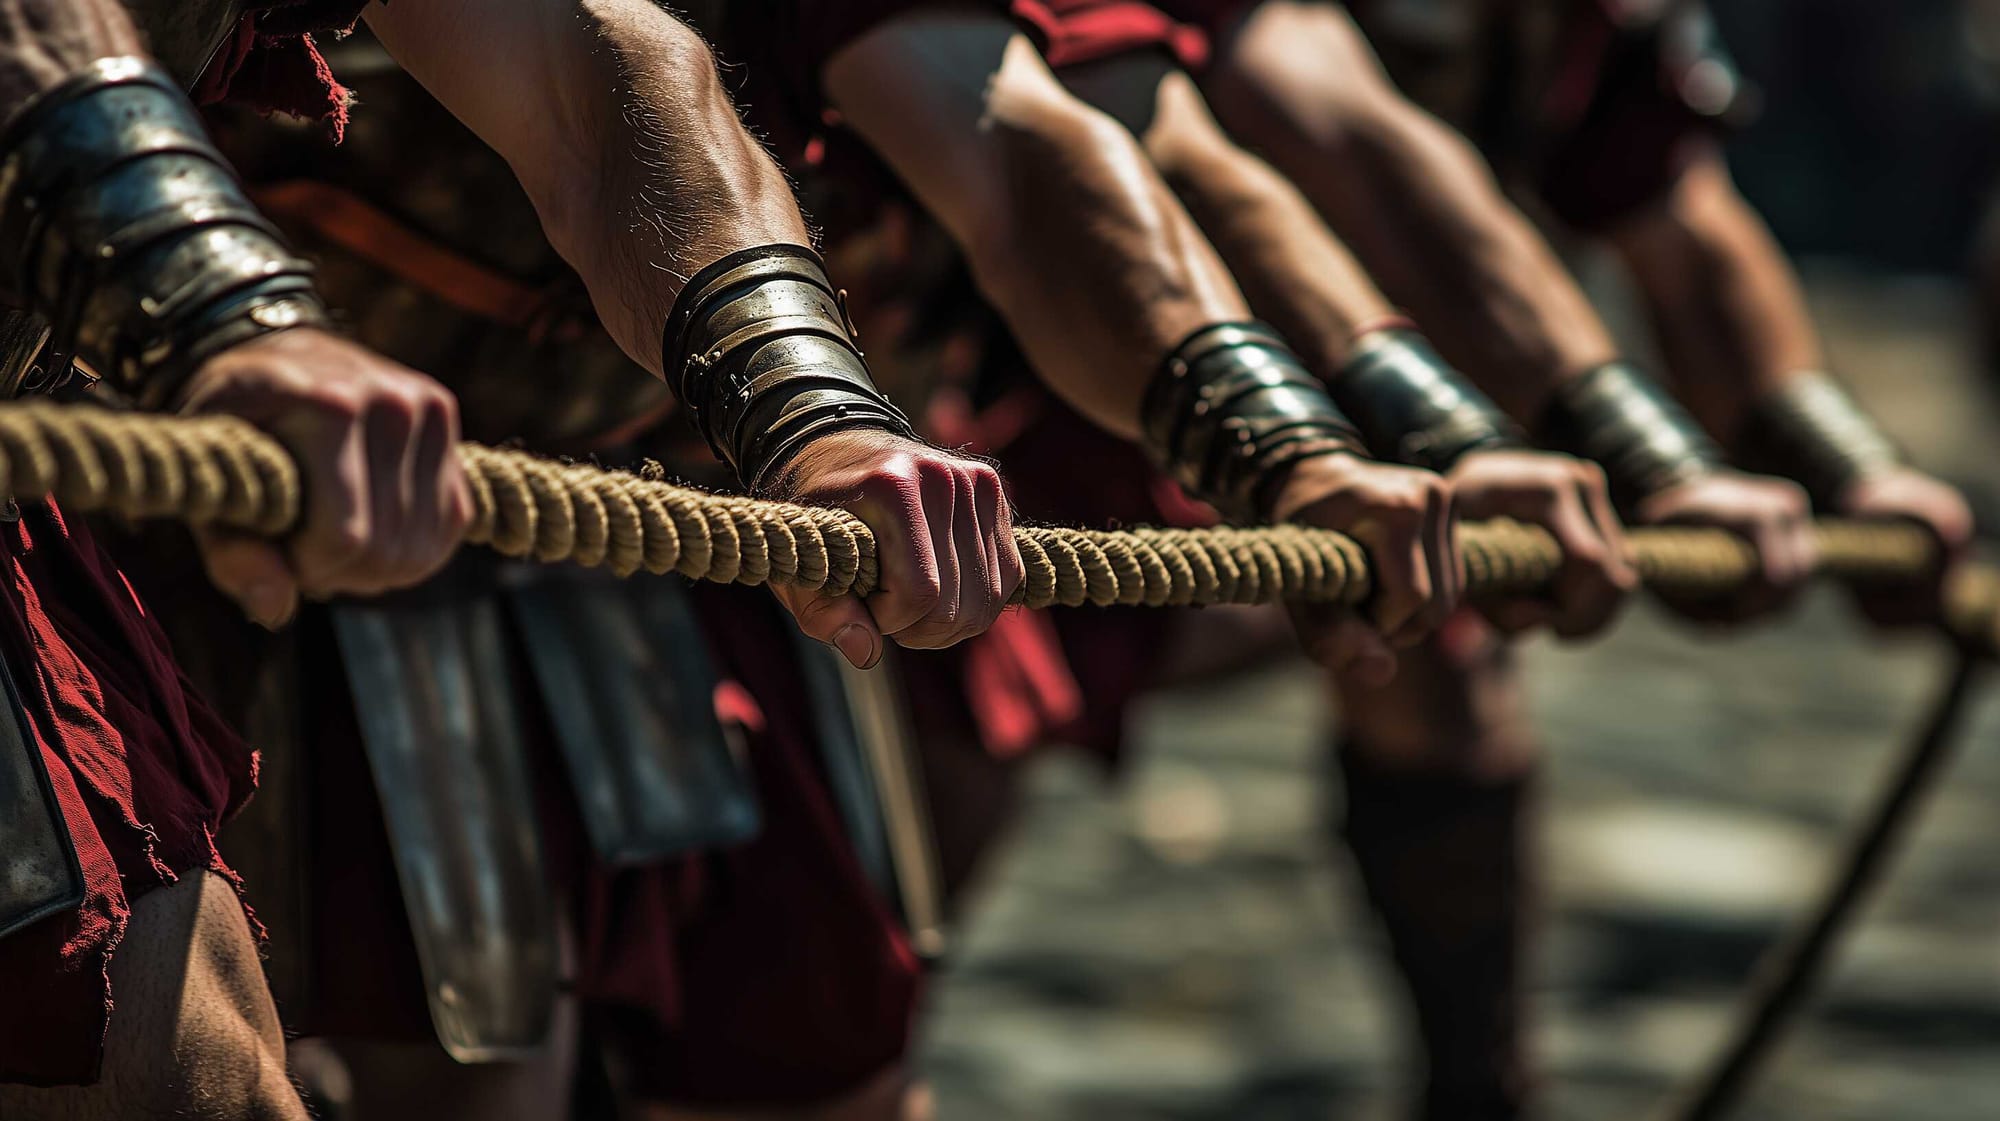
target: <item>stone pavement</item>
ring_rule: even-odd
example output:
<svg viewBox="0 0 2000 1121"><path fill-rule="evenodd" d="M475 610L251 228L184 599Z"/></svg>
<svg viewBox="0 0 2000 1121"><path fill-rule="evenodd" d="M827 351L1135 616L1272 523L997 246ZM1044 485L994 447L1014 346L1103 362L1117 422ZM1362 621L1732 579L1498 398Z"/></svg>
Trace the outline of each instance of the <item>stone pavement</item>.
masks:
<svg viewBox="0 0 2000 1121"><path fill-rule="evenodd" d="M1325 823L1338 796L1324 780L1320 748L1331 722L1310 669L1295 663L1149 701L1140 715L1133 768L1113 786L1080 761L1052 753L1036 767L1026 814L997 858L936 990L927 1064L950 1120L1393 1118L1409 1074L1393 984ZM1821 881L1842 830L1861 806L1940 675L1944 662L1924 641L1885 642L1861 631L1836 593L1820 591L1784 623L1737 637L1699 636L1648 608L1635 609L1610 637L1587 647L1527 646L1533 702L1550 751L1549 930L1540 947L1534 1000L1552 1118L1645 1117L1718 1040L1754 958ZM1962 756L1799 1033L1786 1044L1744 1117L1982 1121L2000 1112L2000 688L1979 700ZM2000 495L1992 451L2000 422L1973 373L1954 289L1831 275L1812 285L1842 370L1921 461L1985 495Z"/></svg>

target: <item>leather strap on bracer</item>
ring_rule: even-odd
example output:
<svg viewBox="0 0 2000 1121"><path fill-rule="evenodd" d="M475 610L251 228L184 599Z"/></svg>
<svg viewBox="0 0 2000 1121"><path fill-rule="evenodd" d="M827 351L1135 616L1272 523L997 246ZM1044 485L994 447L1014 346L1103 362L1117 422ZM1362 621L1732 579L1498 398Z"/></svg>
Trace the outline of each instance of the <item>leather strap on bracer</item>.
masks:
<svg viewBox="0 0 2000 1121"><path fill-rule="evenodd" d="M664 331L663 360L669 383L716 455L733 467L744 486L755 493L769 483L776 469L814 437L845 428L876 428L915 438L910 420L873 386L837 292L827 279L822 262L810 249L793 245L771 245L736 252L700 271L680 294Z"/></svg>
<svg viewBox="0 0 2000 1121"><path fill-rule="evenodd" d="M1294 465L1311 458L1339 453L1366 454L1360 434L1285 343L1270 328L1250 322L1212 325L1196 332L1172 351L1148 387L1141 409L1145 444L1153 460L1188 491L1210 502L1232 520L1247 522L1265 519L1278 487Z"/></svg>
<svg viewBox="0 0 2000 1121"><path fill-rule="evenodd" d="M1752 405L1737 436L1740 458L1749 466L1765 468L1801 483L1820 510L1836 510L1840 499L1853 484L1900 466L1903 459L1898 449L1837 381L1822 372L1809 372L1794 376L1782 387Z"/></svg>
<svg viewBox="0 0 2000 1121"><path fill-rule="evenodd" d="M1485 394L1442 360L1419 333L1403 327L1366 332L1357 340L1355 352L1330 386L1333 399L1358 427L1369 448L1405 464L1447 473L1461 458L1474 451L1523 446L1522 432Z"/></svg>
<svg viewBox="0 0 2000 1121"><path fill-rule="evenodd" d="M1541 434L1546 445L1598 463L1606 472L1614 500L1627 511L1650 496L1713 471L1724 462L1719 448L1676 400L1632 364L1614 361L1556 386L1544 416Z"/></svg>
<svg viewBox="0 0 2000 1121"><path fill-rule="evenodd" d="M162 68L139 58L104 58L32 101L0 135L0 273L30 309L51 326L49 376L41 387L7 386L8 391L53 387L67 378L74 358L145 407L164 407L203 359L265 332L327 322L307 262L291 253L274 228L252 206L228 165L207 138L192 105Z"/></svg>

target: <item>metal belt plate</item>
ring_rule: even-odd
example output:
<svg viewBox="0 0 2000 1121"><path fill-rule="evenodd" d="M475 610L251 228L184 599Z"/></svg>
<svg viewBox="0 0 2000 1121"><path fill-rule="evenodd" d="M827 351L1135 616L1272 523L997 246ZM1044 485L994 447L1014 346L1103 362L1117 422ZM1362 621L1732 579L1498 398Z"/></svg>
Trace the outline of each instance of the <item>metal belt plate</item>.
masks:
<svg viewBox="0 0 2000 1121"><path fill-rule="evenodd" d="M620 864L648 863L693 850L735 844L754 836L760 826L759 808L749 774L731 750L713 706L717 675L679 578L641 575L622 580L602 571L565 567L517 571L507 590L595 851L605 860Z"/></svg>

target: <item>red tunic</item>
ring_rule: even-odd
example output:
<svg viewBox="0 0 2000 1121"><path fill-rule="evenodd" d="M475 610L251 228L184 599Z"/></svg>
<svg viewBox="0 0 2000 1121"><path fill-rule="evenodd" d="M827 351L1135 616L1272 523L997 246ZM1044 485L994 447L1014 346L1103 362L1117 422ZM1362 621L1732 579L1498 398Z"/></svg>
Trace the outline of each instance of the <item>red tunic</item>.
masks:
<svg viewBox="0 0 2000 1121"><path fill-rule="evenodd" d="M0 1079L45 1085L88 1084L96 1080L112 1001L107 970L137 896L203 868L231 875L214 849L214 832L247 799L255 784L256 756L196 697L176 665L166 639L126 580L83 524L67 521L53 505L28 506L20 520L1 526L0 641L80 858L87 893L83 905L0 940L0 991L6 991L9 1014L0 1015Z"/></svg>

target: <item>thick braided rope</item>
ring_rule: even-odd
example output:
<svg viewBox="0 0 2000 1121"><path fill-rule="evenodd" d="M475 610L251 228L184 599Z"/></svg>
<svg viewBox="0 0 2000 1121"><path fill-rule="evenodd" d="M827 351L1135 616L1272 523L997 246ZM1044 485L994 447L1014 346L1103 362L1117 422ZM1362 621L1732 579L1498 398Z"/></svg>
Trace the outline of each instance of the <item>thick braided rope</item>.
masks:
<svg viewBox="0 0 2000 1121"><path fill-rule="evenodd" d="M721 582L793 584L839 592L872 590L877 579L875 541L864 523L842 511L709 493L664 481L657 473L611 470L467 443L460 450L476 506L467 540L511 556L606 567L623 576L642 570ZM75 507L137 518L160 517L269 535L281 534L298 521L303 495L296 466L281 443L245 422L227 417L162 417L32 401L0 407L0 492L30 500L51 495ZM1332 531L1283 526L1260 528L1086 530L1040 527L1016 529L1027 575L1015 599L1028 605L1213 605L1275 602L1362 603L1370 589L1365 553L1355 541ZM1648 527L1629 534L1643 578L1658 590L1694 594L1727 591L1751 575L1757 559L1748 544L1723 530ZM1552 537L1532 526L1495 522L1463 526L1460 538L1470 593L1532 592L1553 580L1563 559ZM1850 581L1905 582L1924 577L1935 561L1928 535L1909 526L1828 522L1817 527L1824 572ZM2000 575L1981 567L1964 574L1953 594L1953 627L1983 647L1991 645L2000 611Z"/></svg>

